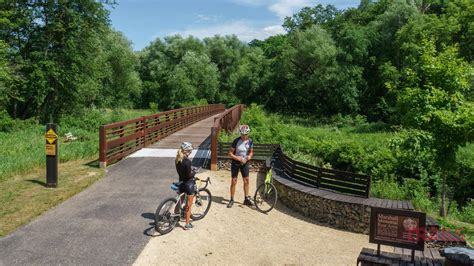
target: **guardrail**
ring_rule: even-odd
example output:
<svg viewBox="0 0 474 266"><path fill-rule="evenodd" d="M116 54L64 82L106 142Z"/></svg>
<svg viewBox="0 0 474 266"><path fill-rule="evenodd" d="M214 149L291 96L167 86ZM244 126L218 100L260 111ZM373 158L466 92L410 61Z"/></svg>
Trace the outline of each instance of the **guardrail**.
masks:
<svg viewBox="0 0 474 266"><path fill-rule="evenodd" d="M324 189L355 196L369 197L371 181L371 177L367 175L348 172L337 170L323 168L314 166L291 159L282 151L279 144L254 144L254 159L261 160L272 157L278 159L279 168L291 179L316 188ZM227 153L232 143L219 143L218 156L220 158L228 158Z"/></svg>
<svg viewBox="0 0 474 266"><path fill-rule="evenodd" d="M132 153L161 139L191 124L226 110L224 104L212 104L212 105L189 107L167 111L152 115L115 123L100 126L99 157L100 167L105 167L109 164L117 161Z"/></svg>
<svg viewBox="0 0 474 266"><path fill-rule="evenodd" d="M240 104L233 107L227 110L222 114L218 117L215 118L214 124L211 130L211 170L213 171L217 170L218 145L218 137L220 133L221 129L223 129L227 132L232 132L238 124L244 109L244 105Z"/></svg>
<svg viewBox="0 0 474 266"><path fill-rule="evenodd" d="M370 192L371 176L330 169L322 168L296 161L290 158L285 154L282 151L279 156L283 172L290 176L291 178L303 183L313 186L317 188L325 189L356 196L360 196L368 198Z"/></svg>
<svg viewBox="0 0 474 266"><path fill-rule="evenodd" d="M256 160L265 160L265 159L273 157L274 155L279 153L280 145L278 144L266 144L254 143L254 147L253 148L254 152L253 159ZM218 158L229 158L228 156L228 152L230 148L232 143L219 143L218 148Z"/></svg>

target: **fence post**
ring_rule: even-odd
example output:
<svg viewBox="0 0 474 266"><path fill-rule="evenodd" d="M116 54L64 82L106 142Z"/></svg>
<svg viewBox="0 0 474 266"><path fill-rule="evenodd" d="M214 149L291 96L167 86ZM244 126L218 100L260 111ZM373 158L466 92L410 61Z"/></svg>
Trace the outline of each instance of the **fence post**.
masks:
<svg viewBox="0 0 474 266"><path fill-rule="evenodd" d="M368 178L367 182L366 193L366 197L369 198L370 194L371 178L371 176L366 177Z"/></svg>
<svg viewBox="0 0 474 266"><path fill-rule="evenodd" d="M211 171L216 171L217 169L217 156L218 146L217 148L218 142L218 138L217 134L218 128L214 127L212 127L211 130L211 167L210 165Z"/></svg>
<svg viewBox="0 0 474 266"><path fill-rule="evenodd" d="M147 145L147 117L145 116L142 117L143 121L143 147L146 147Z"/></svg>
<svg viewBox="0 0 474 266"><path fill-rule="evenodd" d="M99 164L100 168L106 168L107 164L106 153L107 146L106 133L105 126L103 125L101 125L99 131L99 136L100 140L99 141Z"/></svg>

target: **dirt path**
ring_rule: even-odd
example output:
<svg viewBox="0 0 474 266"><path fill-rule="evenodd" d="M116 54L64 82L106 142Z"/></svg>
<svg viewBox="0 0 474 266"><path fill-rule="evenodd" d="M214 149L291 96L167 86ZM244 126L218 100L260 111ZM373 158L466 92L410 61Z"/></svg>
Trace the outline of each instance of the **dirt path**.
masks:
<svg viewBox="0 0 474 266"><path fill-rule="evenodd" d="M213 184L209 187L213 195L213 202L209 213L203 220L194 222L194 229L186 231L179 227L167 235L152 238L133 265L201 264L315 264L338 265L355 265L357 257L362 247L376 247L368 243L368 236L334 229L319 224L292 211L282 204L278 204L276 208L266 215L258 212L254 209L241 205L243 198L242 180L240 176L236 194L236 203L232 209L226 208L229 193L230 181L229 172L221 171L217 172L203 172L200 176L210 176ZM256 173L251 173L251 195L255 190Z"/></svg>

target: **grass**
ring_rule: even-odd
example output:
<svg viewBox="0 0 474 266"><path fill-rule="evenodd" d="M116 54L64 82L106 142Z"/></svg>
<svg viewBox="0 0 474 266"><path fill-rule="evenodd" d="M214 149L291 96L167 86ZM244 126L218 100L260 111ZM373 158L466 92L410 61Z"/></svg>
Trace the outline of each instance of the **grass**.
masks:
<svg viewBox="0 0 474 266"><path fill-rule="evenodd" d="M99 135L98 131L100 125L129 119L151 114L150 110L95 110L94 109L80 115L64 117L60 123L58 132L59 140L58 154L60 162L64 162L98 156ZM30 124L13 132L0 132L0 162L0 181L4 180L14 175L27 173L33 168L40 167L45 164L45 126L41 125ZM64 135L66 132L70 132L79 139L75 141L64 143Z"/></svg>
<svg viewBox="0 0 474 266"><path fill-rule="evenodd" d="M22 225L31 221L38 216L85 189L103 176L104 171L98 168L98 162L84 159L60 164L58 170L58 188L47 188L44 186L46 181L45 172L45 168L37 167L28 174L16 175L4 180L0 182L0 237L7 235Z"/></svg>
<svg viewBox="0 0 474 266"><path fill-rule="evenodd" d="M86 188L103 176L103 171L97 167L97 162L91 163L98 158L98 145L99 141L98 130L100 125L129 119L151 114L150 110L103 110L91 109L79 114L63 117L59 125L59 136L58 151L60 163L59 167L58 188L53 189L43 187L46 180L45 173L45 126L32 123L26 124L22 121L17 121L18 128L11 132L0 132L0 162L0 222L0 237L6 235L51 208L57 205ZM66 132L70 132L78 139L71 142L64 142L64 136Z"/></svg>

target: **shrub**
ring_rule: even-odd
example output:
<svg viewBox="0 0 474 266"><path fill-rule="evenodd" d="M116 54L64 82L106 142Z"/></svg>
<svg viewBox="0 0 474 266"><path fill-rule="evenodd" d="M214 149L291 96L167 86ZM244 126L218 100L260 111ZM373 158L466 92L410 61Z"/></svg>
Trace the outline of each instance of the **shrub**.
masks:
<svg viewBox="0 0 474 266"><path fill-rule="evenodd" d="M4 110L0 111L0 131L3 132L10 132L15 126L15 120L11 118L9 114Z"/></svg>
<svg viewBox="0 0 474 266"><path fill-rule="evenodd" d="M461 220L468 223L474 224L474 199L471 199L461 210L459 216L460 220Z"/></svg>

